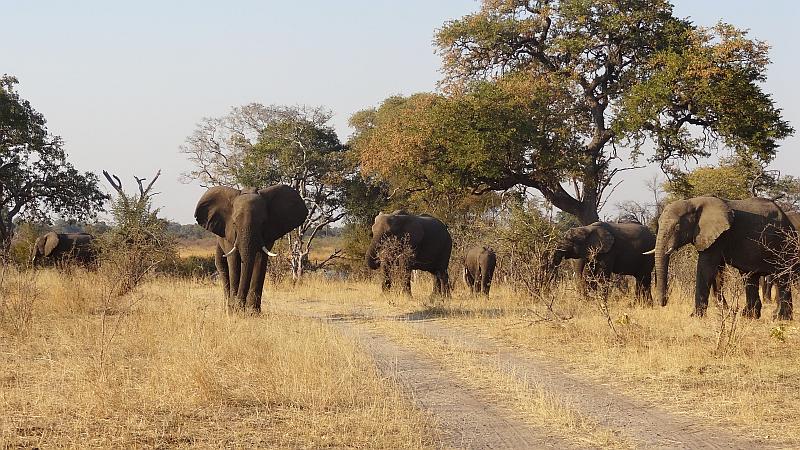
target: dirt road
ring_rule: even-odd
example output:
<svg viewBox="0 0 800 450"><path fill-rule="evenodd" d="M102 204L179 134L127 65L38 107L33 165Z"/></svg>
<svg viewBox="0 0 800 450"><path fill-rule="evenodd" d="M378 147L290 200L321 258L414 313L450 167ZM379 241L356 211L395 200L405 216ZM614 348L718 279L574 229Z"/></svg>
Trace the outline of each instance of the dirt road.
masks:
<svg viewBox="0 0 800 450"><path fill-rule="evenodd" d="M572 375L557 363L518 349L511 349L490 338L471 331L449 325L446 319L430 319L423 317L381 317L368 311L358 316L328 315L310 303L296 303L282 307L286 313L306 316L326 321L355 340L372 355L382 372L405 386L419 406L430 412L437 420L444 434L444 445L457 448L581 448L605 446L643 448L699 448L732 449L769 448L766 443L749 440L726 431L710 427L690 417L675 414L617 392L610 386L594 384ZM533 383L536 388L551 394L576 415L607 431L614 441L598 445L595 441L583 441L566 430L533 424L511 404L497 400L491 393L491 386L482 389L464 382L444 363L419 348L372 325L381 321L391 321L428 340L429 345L469 351L486 370L503 370L511 377Z"/></svg>

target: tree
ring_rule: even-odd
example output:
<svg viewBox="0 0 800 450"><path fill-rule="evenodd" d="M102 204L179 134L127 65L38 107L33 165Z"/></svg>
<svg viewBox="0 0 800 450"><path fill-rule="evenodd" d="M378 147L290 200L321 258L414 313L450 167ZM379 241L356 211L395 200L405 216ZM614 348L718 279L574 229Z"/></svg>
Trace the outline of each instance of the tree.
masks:
<svg viewBox="0 0 800 450"><path fill-rule="evenodd" d="M68 161L61 138L48 132L44 116L36 111L27 100L22 99L14 88L18 82L16 78L5 75L0 78L0 252L7 250L13 235L15 218L47 219L51 213L78 220L94 217L96 211L101 208L107 196L99 190L97 177L89 172L81 173Z"/></svg>
<svg viewBox="0 0 800 450"><path fill-rule="evenodd" d="M475 192L500 191L519 185L538 189L549 202L587 224L597 220L604 193L617 173L630 167L613 167L619 146L631 148L631 168L642 162L648 142L654 149L648 160L666 167L677 161L705 157L720 144L767 163L774 157L779 141L794 132L762 88L768 59L768 45L747 38L746 33L726 24L704 29L673 16L672 6L667 0L484 0L478 12L446 23L436 34L436 44L444 62L444 95L422 94L387 100L377 111L361 153L365 168L395 175L394 183L445 187L450 183L471 187ZM566 190L565 181L575 188L574 195Z"/></svg>
<svg viewBox="0 0 800 450"><path fill-rule="evenodd" d="M332 113L322 108L275 106L265 106L254 103L234 109L225 117L203 119L192 135L188 137L181 151L187 154L196 167L184 177L200 180L203 184L262 187L278 183L284 183L296 189L304 199L309 210L308 218L299 228L288 235L291 254L293 279L298 279L306 268L316 269L339 254L338 249L329 259L311 267L308 257L314 239L321 230L343 217L344 185L355 173L346 145L341 144L330 122Z"/></svg>
<svg viewBox="0 0 800 450"><path fill-rule="evenodd" d="M101 263L107 275L113 282L114 286L112 293L117 296L122 296L130 292L138 286L164 262L177 260L174 238L168 232L168 221L159 217L160 208L155 208L151 201L157 193L152 190L161 173L160 169L146 186L145 179L134 176L138 186L138 194L131 194L124 191L121 179L103 170L104 176L118 194L111 205L111 214L114 220L114 225L111 230L99 237L101 252Z"/></svg>
<svg viewBox="0 0 800 450"><path fill-rule="evenodd" d="M734 156L735 157L721 158L718 166L700 166L688 172L673 172L670 180L664 184L665 191L674 199L710 195L728 199L743 199L758 196L775 199L784 208L788 210L795 210L800 204L800 179L792 176L780 176L780 172L764 170L757 160Z"/></svg>

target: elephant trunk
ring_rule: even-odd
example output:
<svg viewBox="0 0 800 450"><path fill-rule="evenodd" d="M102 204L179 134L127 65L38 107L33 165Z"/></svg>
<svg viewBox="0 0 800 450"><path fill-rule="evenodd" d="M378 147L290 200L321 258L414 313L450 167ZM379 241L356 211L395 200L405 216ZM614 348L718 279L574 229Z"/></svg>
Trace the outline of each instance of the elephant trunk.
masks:
<svg viewBox="0 0 800 450"><path fill-rule="evenodd" d="M665 252L665 245L664 240L659 237L656 244L654 256L655 260L657 293L657 299L661 306L666 306L667 302L667 284L668 276L669 254Z"/></svg>
<svg viewBox="0 0 800 450"><path fill-rule="evenodd" d="M258 271L260 270L260 263L262 256L264 259L267 255L262 255L262 251L263 244L258 238L250 233L245 232L240 234L236 247L239 253L241 261L241 269L237 297L241 301L246 301L249 307L248 297L258 298L261 292L251 292L254 288L254 281L257 281L261 275Z"/></svg>

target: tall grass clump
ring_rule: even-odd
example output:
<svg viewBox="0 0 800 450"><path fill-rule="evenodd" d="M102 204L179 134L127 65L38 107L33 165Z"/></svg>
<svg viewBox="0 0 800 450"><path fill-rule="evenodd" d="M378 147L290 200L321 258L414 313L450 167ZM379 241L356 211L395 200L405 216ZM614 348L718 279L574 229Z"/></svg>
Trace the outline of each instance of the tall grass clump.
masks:
<svg viewBox="0 0 800 450"><path fill-rule="evenodd" d="M390 236L383 239L377 256L380 263L381 271L384 277L383 286L384 291L392 291L410 294L411 290L411 274L410 267L415 255L409 241L409 237L407 235L400 238L394 236Z"/></svg>

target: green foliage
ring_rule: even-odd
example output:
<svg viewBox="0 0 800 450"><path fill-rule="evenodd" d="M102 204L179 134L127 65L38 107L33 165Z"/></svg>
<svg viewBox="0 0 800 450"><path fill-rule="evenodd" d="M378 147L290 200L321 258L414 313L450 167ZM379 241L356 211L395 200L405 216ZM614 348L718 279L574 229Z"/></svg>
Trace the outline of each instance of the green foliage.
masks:
<svg viewBox="0 0 800 450"><path fill-rule="evenodd" d="M483 0L480 11L446 23L438 32L435 40L445 65L444 95L425 93L387 99L379 108L358 113L351 118L356 131L353 143L365 172L387 182L392 188L424 193L429 199L455 192L462 196L471 191L504 190L519 185L538 189L549 202L587 224L597 220L603 194L616 173L612 166L619 144L633 148L631 164L641 161L645 143L654 142L655 153L647 159L663 163L706 156L720 143L739 153L766 163L774 157L778 141L794 132L759 85L765 79L768 46L747 38L746 33L723 23L705 30L673 15L672 5L667 0L635 0L623 2L608 0ZM566 181L573 182L580 192L573 196L561 186Z"/></svg>
<svg viewBox="0 0 800 450"><path fill-rule="evenodd" d="M61 138L50 134L47 129L44 117L34 109L28 101L21 98L14 88L18 82L16 78L4 75L0 80L0 251L7 250L13 231L15 218L22 217L47 221L50 215L56 214L75 219L85 219L93 216L106 200L106 195L99 190L97 177L89 172L81 173L68 162Z"/></svg>
<svg viewBox="0 0 800 450"><path fill-rule="evenodd" d="M191 256L183 258L177 258L164 264L160 270L174 276L186 278L200 278L209 277L217 271L213 254L210 256Z"/></svg>
<svg viewBox="0 0 800 450"><path fill-rule="evenodd" d="M760 197L777 198L780 205L788 210L796 209L800 201L800 180L792 176L781 176L776 172L764 171L758 161L745 157L735 156L728 158L721 158L718 166L701 166L687 173L673 171L671 179L664 184L664 189L672 199L685 198L708 195L729 199L743 199L752 197L752 187Z"/></svg>

